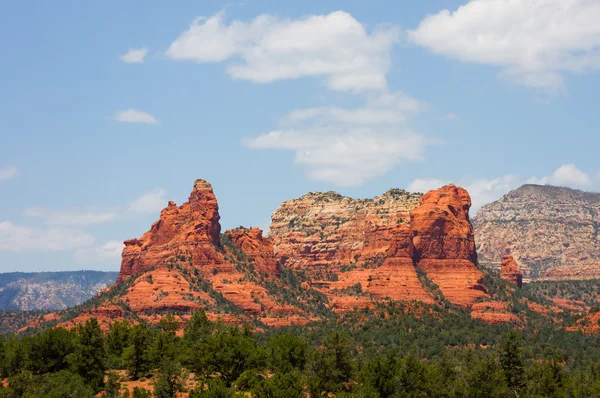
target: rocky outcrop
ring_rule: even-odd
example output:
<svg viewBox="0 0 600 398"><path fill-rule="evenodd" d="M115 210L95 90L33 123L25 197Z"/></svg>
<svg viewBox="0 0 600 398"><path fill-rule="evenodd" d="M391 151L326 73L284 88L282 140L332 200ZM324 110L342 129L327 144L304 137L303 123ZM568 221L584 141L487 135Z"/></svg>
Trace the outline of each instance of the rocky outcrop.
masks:
<svg viewBox="0 0 600 398"><path fill-rule="evenodd" d="M399 227L407 226L409 222L409 212L418 205L421 195L408 193L402 190L391 190L373 199L352 199L333 192L307 194L298 199L286 201L273 213L269 236L273 239L276 255L288 266L305 269L309 272L323 270L337 271L343 266L369 264L383 261L394 241L393 235Z"/></svg>
<svg viewBox="0 0 600 398"><path fill-rule="evenodd" d="M169 260L178 256L191 257L191 261L196 267L205 264L222 264L224 259L216 249L220 242L220 229L218 205L211 185L204 180L197 180L189 197L189 201L178 207L173 200L169 202L167 207L161 211L159 220L152 225L151 229L138 239L126 240L122 256L121 270L117 282L122 281L133 275L137 275L165 264Z"/></svg>
<svg viewBox="0 0 600 398"><path fill-rule="evenodd" d="M279 262L275 255L271 240L262 236L262 230L255 228L246 228L241 227L225 232L226 236L237 246L238 246L251 263L254 264L257 271L270 275L279 275Z"/></svg>
<svg viewBox="0 0 600 398"><path fill-rule="evenodd" d="M536 279L591 279L600 277L600 194L559 187L534 185L528 184L510 192L497 201L482 207L474 219L477 249L481 263L488 263L497 268L500 264L506 248L519 264L525 278Z"/></svg>
<svg viewBox="0 0 600 398"><path fill-rule="evenodd" d="M467 191L459 187L449 185L428 193L423 196L418 207L410 212L410 225L415 252L413 257L415 265L426 272L427 276L439 287L446 299L455 304L463 306L469 306L476 302L485 295L485 289L482 283L483 276L477 265L477 255L475 247L474 233L469 218L469 210L471 206L471 200Z"/></svg>
<svg viewBox="0 0 600 398"><path fill-rule="evenodd" d="M481 283L482 275L476 265L477 258L473 232L469 219L470 197L464 189L450 185L428 193L423 196L400 190L391 190L373 199L354 200L332 192L308 194L296 200L284 202L273 215L270 236L273 240L276 254L285 265L306 271L325 294L338 293L358 284L363 292L377 298L388 297L395 300L419 300L431 303L432 298L418 277L417 269L421 269L435 283L450 302L463 306L469 306L485 295L485 289Z"/></svg>
<svg viewBox="0 0 600 398"><path fill-rule="evenodd" d="M515 284L518 288L522 288L522 274L516 262L512 256L507 254L503 257L501 265L500 274L501 278Z"/></svg>

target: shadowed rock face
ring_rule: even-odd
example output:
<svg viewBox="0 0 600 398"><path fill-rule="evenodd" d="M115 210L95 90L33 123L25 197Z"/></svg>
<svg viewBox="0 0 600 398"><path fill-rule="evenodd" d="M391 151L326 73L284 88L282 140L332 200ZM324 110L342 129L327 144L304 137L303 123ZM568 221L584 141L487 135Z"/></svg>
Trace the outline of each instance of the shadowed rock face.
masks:
<svg viewBox="0 0 600 398"><path fill-rule="evenodd" d="M506 253L503 258L500 272L501 278L506 280L514 284L521 289L522 286L522 274L516 262L512 256Z"/></svg>
<svg viewBox="0 0 600 398"><path fill-rule="evenodd" d="M474 218L473 223L476 234L477 252L482 263L489 263L497 267L501 264L503 254L508 250L518 263L525 277L532 279L594 279L600 277L600 194L559 187L528 184L510 192L497 201L483 206Z"/></svg>

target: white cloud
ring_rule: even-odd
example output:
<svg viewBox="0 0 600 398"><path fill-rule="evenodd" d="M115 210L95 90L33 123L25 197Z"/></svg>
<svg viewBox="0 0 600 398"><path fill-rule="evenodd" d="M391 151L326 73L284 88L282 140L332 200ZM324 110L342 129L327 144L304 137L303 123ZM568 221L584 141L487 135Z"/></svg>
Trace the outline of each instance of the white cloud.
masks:
<svg viewBox="0 0 600 398"><path fill-rule="evenodd" d="M129 203L128 210L134 213L154 213L159 211L163 209L167 203L166 196L166 192L163 188L159 188L152 191L147 192L143 194L131 202Z"/></svg>
<svg viewBox="0 0 600 398"><path fill-rule="evenodd" d="M73 229L63 228L34 228L16 225L7 220L0 222L0 250L6 251L17 252L32 250L61 251L73 249L90 245L94 243L94 238L85 232Z"/></svg>
<svg viewBox="0 0 600 398"><path fill-rule="evenodd" d="M600 66L600 3L594 0L472 0L454 11L444 10L424 18L417 29L408 32L409 40L434 52L466 62L490 65L501 68L501 75L509 78L522 85L558 93L564 89L563 73L597 70Z"/></svg>
<svg viewBox="0 0 600 398"><path fill-rule="evenodd" d="M426 146L435 143L420 134L413 132L403 123L410 115L419 112L425 105L400 93L386 93L369 99L364 107L356 109L347 109L332 107L301 109L290 113L283 121L284 128L243 140L243 144L251 148L260 149L275 149L295 151L295 163L306 167L308 179L331 182L345 186L360 185L369 179L383 174L402 161L415 161L422 160Z"/></svg>
<svg viewBox="0 0 600 398"><path fill-rule="evenodd" d="M17 176L18 172L17 168L13 166L12 166L0 169L0 181L5 180L11 179Z"/></svg>
<svg viewBox="0 0 600 398"><path fill-rule="evenodd" d="M248 22L237 20L225 23L223 13L196 19L189 28L172 43L166 52L167 56L174 60L190 60L203 63L224 61L234 59L227 67L227 72L233 79L243 79L258 83L267 83L284 79L296 79L306 76L323 77L330 89L344 91L382 90L386 87L386 75L389 69L391 48L399 37L399 29L393 26L377 26L370 32L347 12L337 11L326 15L314 15L298 19L284 19L269 15L261 15Z"/></svg>
<svg viewBox="0 0 600 398"><path fill-rule="evenodd" d="M117 213L105 211L105 212L84 211L64 210L57 210L42 208L29 208L24 210L25 216L42 218L48 225L76 225L80 226L87 225L100 224L112 221L117 218Z"/></svg>
<svg viewBox="0 0 600 398"><path fill-rule="evenodd" d="M120 59L125 63L143 63L146 56L148 52L148 48L141 48L137 49L129 49L127 53L121 56Z"/></svg>
<svg viewBox="0 0 600 398"><path fill-rule="evenodd" d="M116 121L123 122L139 123L152 124L157 124L158 122L156 118L148 113L130 108L126 110L117 112L114 117Z"/></svg>
<svg viewBox="0 0 600 398"><path fill-rule="evenodd" d="M453 183L464 188L469 192L472 202L471 213L475 214L479 208L485 204L498 199L507 192L520 186L523 182L515 175L507 175L491 179L484 179L462 178L456 181L436 179L416 179L408 185L408 191L425 193L431 190L437 189L445 185Z"/></svg>
<svg viewBox="0 0 600 398"><path fill-rule="evenodd" d="M551 185L564 186L578 188L590 186L592 181L589 175L578 169L573 163L560 166L552 175L540 178L531 177L528 181L530 183L544 185Z"/></svg>
<svg viewBox="0 0 600 398"><path fill-rule="evenodd" d="M517 188L525 183L543 185L555 185L579 188L590 186L592 180L587 174L580 170L573 164L567 164L561 166L550 176L539 178L533 177L526 179L522 178L517 175L510 174L490 179L480 178L463 177L453 181L433 178L429 179L416 179L408 185L407 190L414 192L420 192L424 193L430 190L436 189L448 184L453 183L466 189L471 196L472 202L471 214L475 214L483 205L494 201L498 199L510 191Z"/></svg>
<svg viewBox="0 0 600 398"><path fill-rule="evenodd" d="M122 252L124 245L121 241L111 240L102 245L89 248L80 248L75 251L74 256L77 261L82 263L99 262L113 262L117 263L121 258Z"/></svg>

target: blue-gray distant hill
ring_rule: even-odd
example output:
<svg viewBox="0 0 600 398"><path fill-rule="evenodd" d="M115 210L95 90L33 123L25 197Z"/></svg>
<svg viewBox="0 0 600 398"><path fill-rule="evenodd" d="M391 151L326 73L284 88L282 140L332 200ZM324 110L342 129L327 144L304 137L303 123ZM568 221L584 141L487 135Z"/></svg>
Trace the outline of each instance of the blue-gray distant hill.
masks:
<svg viewBox="0 0 600 398"><path fill-rule="evenodd" d="M0 273L0 310L52 310L69 308L84 302L109 285L115 282L119 272L85 271L68 271L64 272L51 272L29 273L16 272L10 273Z"/></svg>

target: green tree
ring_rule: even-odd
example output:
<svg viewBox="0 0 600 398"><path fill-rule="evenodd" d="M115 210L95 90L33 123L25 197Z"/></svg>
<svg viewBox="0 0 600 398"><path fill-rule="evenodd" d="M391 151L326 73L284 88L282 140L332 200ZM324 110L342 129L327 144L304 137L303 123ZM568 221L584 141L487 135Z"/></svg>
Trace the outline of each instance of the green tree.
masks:
<svg viewBox="0 0 600 398"><path fill-rule="evenodd" d="M130 335L130 339L131 345L124 350L123 359L131 377L136 380L143 374L149 371L150 363L148 352L148 347L150 340L150 333L147 326L144 324L138 324L131 328Z"/></svg>
<svg viewBox="0 0 600 398"><path fill-rule="evenodd" d="M187 379L187 374L184 372L180 363L166 358L161 365L157 381L154 390L154 396L157 398L172 398L185 387L185 383Z"/></svg>
<svg viewBox="0 0 600 398"><path fill-rule="evenodd" d="M104 397L109 398L118 398L121 396L120 393L121 385L119 381L119 375L115 372L108 372L108 378L105 386L104 393Z"/></svg>
<svg viewBox="0 0 600 398"><path fill-rule="evenodd" d="M69 361L72 371L78 374L84 379L85 383L91 386L94 391L98 391L102 387L104 379L105 363L106 355L102 331L96 317L88 320L85 324L77 326L77 344L74 353L69 355Z"/></svg>
<svg viewBox="0 0 600 398"><path fill-rule="evenodd" d="M303 385L297 372L287 372L276 374L272 377L264 380L257 385L252 391L256 398L299 398L303 396Z"/></svg>
<svg viewBox="0 0 600 398"><path fill-rule="evenodd" d="M190 347L195 345L195 344L203 341L214 332L214 324L209 321L204 310L200 309L194 313L189 321L186 325L184 329L184 334L183 338L185 343Z"/></svg>
<svg viewBox="0 0 600 398"><path fill-rule="evenodd" d="M199 386L190 391L189 398L231 398L237 396L233 388L228 387L226 382L220 378L211 379L213 378L207 378L201 382Z"/></svg>
<svg viewBox="0 0 600 398"><path fill-rule="evenodd" d="M500 362L508 387L513 391L518 391L524 384L524 369L522 355L522 350L519 337L515 331L513 329L505 335L500 347Z"/></svg>
<svg viewBox="0 0 600 398"><path fill-rule="evenodd" d="M353 374L354 369L354 365L350 348L350 340L348 336L335 329L324 341L324 348L313 353L311 362L309 364L309 385L311 396L318 396L325 392L332 392L341 391L345 383L349 382Z"/></svg>
<svg viewBox="0 0 600 398"><path fill-rule="evenodd" d="M284 333L275 336L270 339L267 348L269 364L272 370L276 372L289 372L295 369L300 371L304 370L307 360L307 356L309 349L308 343L302 338L293 335L289 333Z"/></svg>
<svg viewBox="0 0 600 398"><path fill-rule="evenodd" d="M225 327L224 329L209 337L197 347L192 354L191 362L193 370L202 375L207 377L218 371L229 386L245 371L252 369L261 369L264 365L264 354L261 349L257 347L256 341L253 335L245 333L237 327Z"/></svg>
<svg viewBox="0 0 600 398"><path fill-rule="evenodd" d="M28 341L28 368L35 373L40 374L60 371L68 368L69 364L67 360L68 355L74 353L76 348L75 335L71 332L63 328L51 328L33 336Z"/></svg>
<svg viewBox="0 0 600 398"><path fill-rule="evenodd" d="M125 348L129 346L129 337L131 326L127 320L123 320L112 323L106 336L107 349L108 355L115 357L121 357L122 354Z"/></svg>

